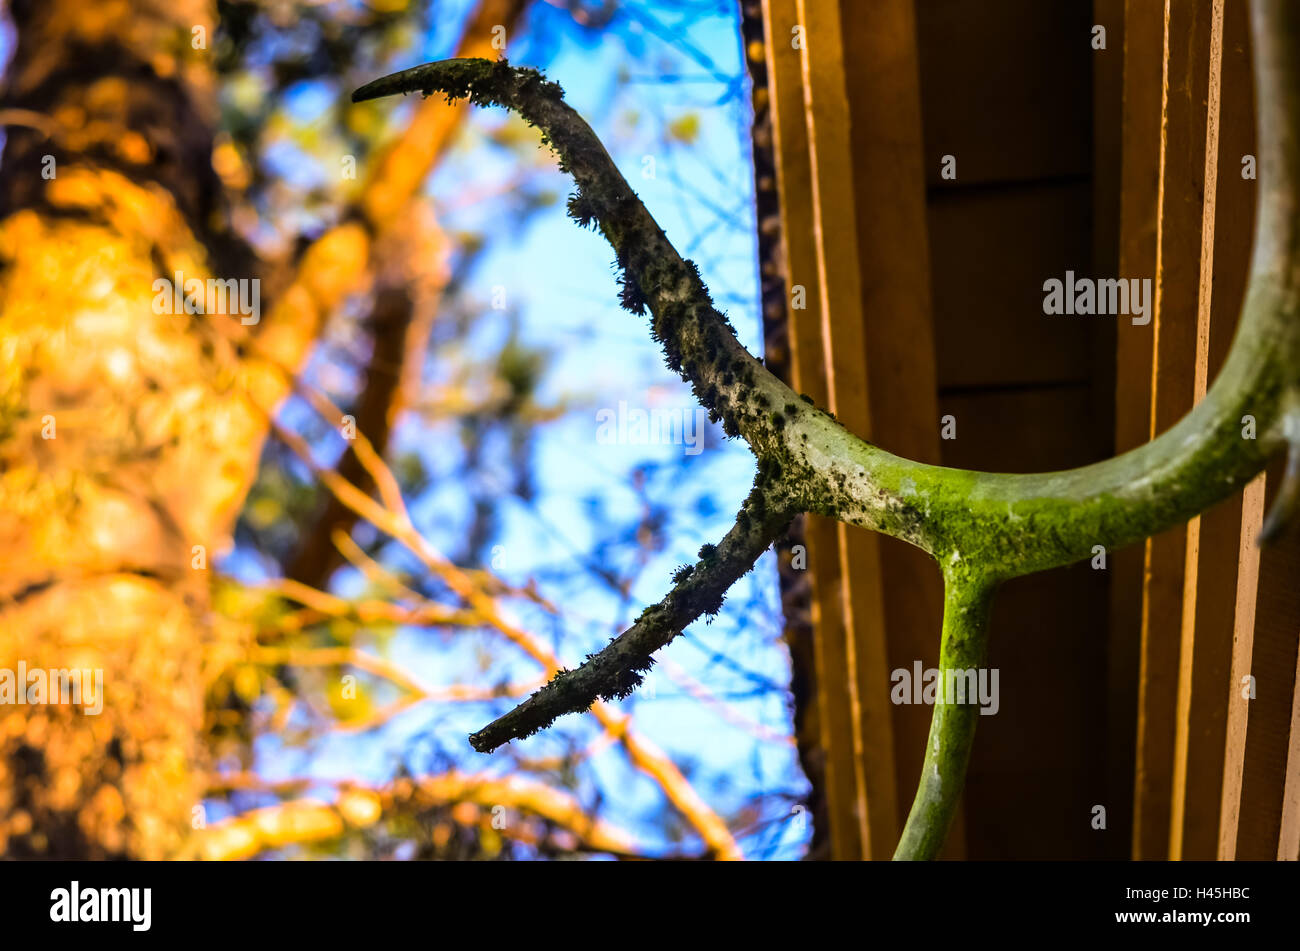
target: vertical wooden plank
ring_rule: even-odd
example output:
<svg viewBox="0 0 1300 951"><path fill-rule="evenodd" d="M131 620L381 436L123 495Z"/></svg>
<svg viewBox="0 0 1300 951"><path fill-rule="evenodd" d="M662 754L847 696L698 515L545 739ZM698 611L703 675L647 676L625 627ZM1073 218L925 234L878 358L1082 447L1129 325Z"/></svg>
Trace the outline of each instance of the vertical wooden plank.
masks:
<svg viewBox="0 0 1300 951"><path fill-rule="evenodd" d="M1216 722L1211 702L1200 702L1193 717L1192 693L1194 681L1203 693L1227 677L1231 641L1214 642L1211 631L1205 630L1197 643L1198 626L1209 627L1204 610L1218 607L1203 596L1199 575L1203 519L1199 516L1189 520L1186 530L1173 758L1170 811L1170 859L1184 858L1184 825L1188 820L1188 799L1192 799L1192 856L1200 844L1207 850L1198 857L1207 858L1217 846L1217 812L1221 797L1221 776L1213 776L1208 787L1189 786L1188 771L1189 746L1194 736L1198 748L1210 743L1215 753L1202 759L1207 773L1223 762L1215 742ZM1223 38L1223 0L1211 0L1209 12L1202 187L1201 218L1198 229L1200 252L1196 305L1192 397L1193 404L1204 398L1208 385L1212 274L1214 265L1215 217L1218 170L1221 71ZM1212 802L1213 808L1207 816L1196 804ZM1200 90L1199 81L1193 79L1195 89Z"/></svg>
<svg viewBox="0 0 1300 951"><path fill-rule="evenodd" d="M1283 832L1284 795L1289 786L1288 775L1295 739L1292 727L1297 687L1297 636L1300 631L1300 549L1300 531L1293 529L1260 553L1251 671L1256 693L1249 702L1235 856L1239 860L1274 860L1287 836ZM1283 459L1271 464L1266 475L1267 506L1271 505L1281 479Z"/></svg>
<svg viewBox="0 0 1300 951"><path fill-rule="evenodd" d="M856 216L865 346L860 359L868 368L869 437L876 444L903 457L934 463L939 461L938 414L926 207L917 34L913 0L884 0L868 5L841 0L841 10L849 107L856 205L863 212ZM937 665L943 599L941 575L930 556L896 539L880 538L888 668L911 670L918 659L926 669ZM905 821L920 775L932 709L923 705L891 705L895 750L898 823ZM963 836L957 818L944 857L960 856Z"/></svg>
<svg viewBox="0 0 1300 951"><path fill-rule="evenodd" d="M1120 275L1127 279L1155 275L1157 199L1159 189L1164 28L1162 4L1130 0L1125 5L1120 220ZM1136 858L1162 857L1164 844L1152 834L1160 825L1142 822L1148 812L1143 807L1152 794L1136 753L1139 743L1138 712L1145 698L1142 686L1142 625L1147 543L1115 552L1111 559L1111 616L1108 646L1112 700L1109 709L1111 732L1127 731L1131 739L1124 745L1134 750L1133 785L1128 791L1131 801L1132 856ZM1116 328L1115 452L1133 450L1148 440L1151 422L1151 369L1153 342L1151 327L1120 320ZM1130 694L1127 671L1135 668L1136 689Z"/></svg>
<svg viewBox="0 0 1300 951"><path fill-rule="evenodd" d="M1133 547L1109 554L1107 574L1106 714L1104 804L1107 811L1107 833L1101 857L1113 859L1127 858L1132 829L1132 794L1137 683L1141 577L1141 549ZM1092 51L1093 87L1093 271L1099 275L1124 276L1120 261L1122 174L1126 154L1124 138L1124 58L1126 46L1125 0L1093 0L1093 22L1106 30L1107 48ZM1096 412L1101 419L1117 420L1119 379L1117 353L1120 331L1117 320L1107 324L1105 335L1095 340L1092 358ZM1150 405L1145 382L1136 406ZM1114 428L1105 454L1114 454ZM1145 431L1147 420L1142 418L1138 430Z"/></svg>
<svg viewBox="0 0 1300 951"><path fill-rule="evenodd" d="M803 31L795 0L764 0L772 115L789 297L789 335L793 386L824 406L829 402L821 338L821 288L814 235L811 165L804 109L803 67L796 29ZM836 522L811 515L805 522L808 563L812 578L812 597L819 728L825 763L826 789L831 857L840 861L863 858L865 845L860 817L867 811L860 799L854 738L856 721L850 689L847 643L840 593L841 586Z"/></svg>
<svg viewBox="0 0 1300 951"><path fill-rule="evenodd" d="M740 0L741 29L753 111L751 138L753 158L764 365L783 381L793 385L790 345L789 289L782 231L776 148L771 104L773 92L769 79L769 27L762 0ZM806 802L813 829L804 858L822 861L831 855L824 751L817 693L816 650L812 615L813 605L812 577L808 570L806 516L796 517L775 546L784 640L790 655L790 693L794 738L801 768L810 786Z"/></svg>
<svg viewBox="0 0 1300 951"><path fill-rule="evenodd" d="M1257 540L1263 521L1265 497L1265 477L1262 473L1248 485L1243 494L1237 578L1224 750L1224 759L1217 858L1230 861L1236 857L1236 845L1241 805L1241 794L1250 699L1248 692L1243 689L1243 680L1249 675L1252 662L1260 554Z"/></svg>
<svg viewBox="0 0 1300 951"><path fill-rule="evenodd" d="M1166 0L1163 11L1160 154L1157 197L1152 347L1151 438L1170 427L1190 409L1194 398L1197 323L1188 316L1197 313L1201 285L1202 235L1205 195L1206 130L1212 5L1202 0ZM1171 806L1175 759L1176 708L1187 552L1187 529L1179 526L1152 538L1146 548L1141 644L1134 830L1136 857L1167 858L1170 844Z"/></svg>
<svg viewBox="0 0 1300 951"><path fill-rule="evenodd" d="M810 158L814 233L817 245L822 334L830 409L848 429L868 439L870 435L869 387L864 356L866 352L854 182L854 162L849 131L849 110L844 61L843 30L838 0L799 0L800 21L806 30L802 60ZM847 657L851 678L850 693L857 715L854 739L860 802L866 812L860 818L865 857L887 857L896 843L899 826L884 622L880 546L877 536L840 524L838 530Z"/></svg>
<svg viewBox="0 0 1300 951"><path fill-rule="evenodd" d="M1254 532L1243 534L1243 496L1234 496L1203 514L1189 529L1188 589L1183 622L1171 857L1208 860L1219 854L1228 731L1239 565L1251 556L1242 544L1254 545ZM1241 156L1254 152L1253 87L1250 63L1248 10L1244 0L1228 0L1214 10L1222 25L1218 70L1218 93L1210 99L1212 126L1218 133L1217 151L1207 156L1207 190L1213 176L1215 217L1207 219L1198 332L1196 400L1203 398L1207 382L1216 376L1231 346L1244 297L1254 225L1255 182L1241 177ZM1216 174L1211 175L1209 160L1215 158ZM1197 545L1189 544L1194 531Z"/></svg>
<svg viewBox="0 0 1300 951"><path fill-rule="evenodd" d="M1245 0L1228 0L1225 10L1219 181L1217 202L1219 239L1217 250L1212 327L1212 373L1217 373L1229 344L1228 307L1234 308L1231 330L1235 329L1248 272L1256 209L1257 181L1242 176L1242 158L1255 153L1254 93L1248 9ZM1229 623L1232 632L1224 718L1220 800L1215 858L1234 858L1239 815L1249 701L1241 693L1241 679L1251 671L1259 563L1257 540L1264 514L1265 478L1263 473L1246 488L1240 501L1233 613ZM1217 544L1213 538L1204 548L1202 577L1211 576L1224 565L1208 563ZM1239 241L1225 241L1225 228L1245 232ZM1191 773L1195 775L1198 749L1194 747Z"/></svg>
<svg viewBox="0 0 1300 951"><path fill-rule="evenodd" d="M1283 861L1300 861L1300 654L1298 654L1294 688L1293 692L1289 742L1277 858Z"/></svg>
<svg viewBox="0 0 1300 951"><path fill-rule="evenodd" d="M791 348L798 387L825 404L853 431L910 457L937 460L938 445L919 93L914 13L911 0L887 0L867 11L840 0L800 0L794 4L767 3L773 101L792 290L800 289L820 320L814 329L809 313L792 310ZM931 710L890 704L890 669L937 661L942 598L937 570L925 555L857 529L834 525L834 576L824 546L826 529L811 526L810 551L816 563L819 670L845 683L838 710L830 710L823 730L840 808L833 808L832 825L856 824L858 855L883 858L891 854L918 776ZM790 93L794 85L788 48L800 47L802 102ZM834 855L854 858L852 833L835 834ZM793 114L806 118L803 160ZM905 765L896 765L894 750L900 736L907 746ZM851 752L845 756L845 706L849 707ZM840 618L842 639L825 622ZM960 834L947 854L960 855ZM830 603L838 583L839 605Z"/></svg>

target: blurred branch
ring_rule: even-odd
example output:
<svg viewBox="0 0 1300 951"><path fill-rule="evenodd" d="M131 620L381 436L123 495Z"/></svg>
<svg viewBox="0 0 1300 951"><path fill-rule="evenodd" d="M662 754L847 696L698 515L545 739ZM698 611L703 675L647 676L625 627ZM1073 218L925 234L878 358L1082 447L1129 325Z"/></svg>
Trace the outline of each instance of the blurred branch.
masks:
<svg viewBox="0 0 1300 951"><path fill-rule="evenodd" d="M338 474L316 462L304 438L283 426L265 408L272 431L342 504L406 547L432 573L469 606L482 622L499 632L540 665L549 677L561 669L555 654L537 638L505 619L494 598L472 576L442 556L417 529L411 520L397 480L363 432L357 432L351 449L376 487L381 500L377 501ZM717 858L739 859L743 855L724 821L706 804L667 754L647 739L630 731L630 718L618 716L603 703L595 703L590 711L604 729L617 737L633 764L655 780L671 803L688 819ZM299 382L298 386L313 407L326 419L337 419L340 411L323 394ZM372 561L371 571L383 573L385 569Z"/></svg>
<svg viewBox="0 0 1300 951"><path fill-rule="evenodd" d="M421 222L409 221L405 228L390 228L377 243L386 263L376 273L372 307L361 321L361 328L371 341L370 352L362 371L365 382L352 414L357 427L368 433L381 454L385 453L402 404L409 403L412 394L405 393L403 384L417 379L427 350L427 336L447 274L445 259L446 239L432 219ZM288 577L323 588L343 561L336 548L326 543L334 531L350 531L356 516L332 496L327 496L313 523L304 529L296 552L285 569ZM342 476L367 491L373 488L355 457L345 450L336 467ZM420 280L415 263L421 251L436 272Z"/></svg>
<svg viewBox="0 0 1300 951"><path fill-rule="evenodd" d="M269 666L350 666L389 681L419 701L482 701L524 694L535 685L529 683L488 688L457 684L441 687L433 687L422 684L390 661L352 647L256 647L248 659L253 663Z"/></svg>
<svg viewBox="0 0 1300 951"><path fill-rule="evenodd" d="M578 25L590 29L604 28L612 21L619 11L619 0L602 0L588 4L580 0L544 0L550 5L567 12Z"/></svg>
<svg viewBox="0 0 1300 951"><path fill-rule="evenodd" d="M489 808L500 806L538 817L575 835L579 849L632 857L641 855L641 848L630 834L607 822L590 817L574 796L519 776L501 778L455 773L412 779L400 779L382 788L342 783L338 798L332 803L314 799L296 800L261 808L210 825L199 835L199 857L209 860L248 859L268 850L333 841L352 831L370 828L382 821L432 807L466 802ZM499 830L509 837L511 823Z"/></svg>
<svg viewBox="0 0 1300 951"><path fill-rule="evenodd" d="M416 626L465 626L475 622L475 617L468 612L428 602L423 603L417 607L407 607L388 601L373 599L349 599L314 589L290 579L274 579L258 587L288 600L297 601L308 608L309 612L298 612L276 626L281 631L296 631L325 618L346 618L364 624L383 622Z"/></svg>
<svg viewBox="0 0 1300 951"><path fill-rule="evenodd" d="M372 307L361 323L371 339L370 355L363 370L365 385L355 414L357 425L368 433L383 456L400 409L413 400L439 299L448 279L445 252L447 240L430 216L421 221L414 200L422 183L443 157L467 113L461 104L426 102L416 109L408 125L375 156L359 194L338 227L345 228L358 218L367 224L366 258L351 265L376 271ZM353 513L329 496L312 526L303 532L303 539L286 573L306 583L322 587L341 562L334 548L324 543L335 529L350 530ZM528 4L528 0L482 0L469 17L457 48L459 55L494 56L495 30L504 29L509 33ZM347 452L338 463L343 477L367 489L364 472ZM434 275L426 275L418 303L415 291L421 260L436 262ZM315 259L309 254L303 257L294 286L313 280L304 270ZM443 253L429 255L429 246L443 247Z"/></svg>
<svg viewBox="0 0 1300 951"><path fill-rule="evenodd" d="M445 151L464 118L464 104L436 102L425 102L416 108L409 123L371 162L365 184L356 205L358 210L376 229L384 227L401 213ZM529 4L529 0L482 0L468 19L457 48L457 56L496 58L500 51L494 44L497 28L504 28L507 38Z"/></svg>
<svg viewBox="0 0 1300 951"><path fill-rule="evenodd" d="M765 742L791 746L795 744L795 739L788 732L774 730L741 714L730 705L717 697L704 685L690 676L685 669L669 658L664 658L663 664L666 675L692 697L703 705L715 711L720 718L756 738Z"/></svg>
<svg viewBox="0 0 1300 951"><path fill-rule="evenodd" d="M24 127L40 132L48 139L56 139L61 131L58 123L45 114L32 110L13 108L0 109L0 128L9 127Z"/></svg>

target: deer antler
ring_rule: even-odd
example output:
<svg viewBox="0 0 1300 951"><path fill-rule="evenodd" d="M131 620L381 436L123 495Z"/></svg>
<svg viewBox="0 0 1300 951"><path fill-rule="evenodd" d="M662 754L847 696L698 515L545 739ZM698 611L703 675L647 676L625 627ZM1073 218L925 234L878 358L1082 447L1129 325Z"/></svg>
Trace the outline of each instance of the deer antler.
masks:
<svg viewBox="0 0 1300 951"><path fill-rule="evenodd" d="M904 460L863 441L782 383L743 347L713 302L693 263L681 258L583 119L563 102L562 90L535 71L484 60L452 60L415 67L372 82L353 93L354 102L409 91L510 108L539 129L577 185L568 212L583 226L595 225L613 246L620 272L622 305L636 314L651 313L651 334L714 420L747 442L759 462L755 484L731 531L716 549L706 546L697 565L679 572L668 595L623 634L576 670L563 672L529 699L470 738L480 752L543 728L564 713L583 710L599 697L626 697L652 662L651 655L701 614L716 611L724 594L800 511L814 512L906 540L936 557L946 582L940 667L965 670L985 663L990 599L1000 581L1087 558L1095 546L1120 547L1179 524L1245 486L1277 452L1289 447L1291 463L1264 536L1273 537L1300 500L1300 164L1300 6L1281 0L1264 0L1253 5L1261 185L1253 268L1237 334L1223 369L1206 396L1183 420L1147 445L1101 463L1062 472L1014 475L957 470ZM973 703L943 703L935 707L919 788L895 858L932 858L942 846L964 780L977 714ZM1244 416L1255 419L1259 438L1242 438Z"/></svg>

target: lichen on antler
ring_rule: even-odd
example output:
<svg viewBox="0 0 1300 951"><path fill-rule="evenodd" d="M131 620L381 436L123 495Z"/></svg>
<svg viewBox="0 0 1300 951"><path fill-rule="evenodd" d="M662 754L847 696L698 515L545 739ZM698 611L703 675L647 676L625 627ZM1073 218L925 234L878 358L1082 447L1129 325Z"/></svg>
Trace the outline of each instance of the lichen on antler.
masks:
<svg viewBox="0 0 1300 951"><path fill-rule="evenodd" d="M727 588L751 566L795 513L814 512L906 540L937 558L946 582L940 666L946 670L981 665L986 657L989 603L1000 581L1087 558L1096 545L1118 548L1183 522L1246 485L1278 451L1290 448L1290 463L1265 535L1275 535L1300 500L1300 47L1300 4L1269 0L1253 6L1261 188L1251 277L1236 337L1222 371L1202 402L1175 426L1143 447L1100 463L1064 472L1012 475L951 469L905 460L868 444L791 390L745 350L712 302L695 266L680 257L583 119L564 103L560 88L535 71L484 60L449 60L396 73L356 90L354 102L401 92L439 93L511 109L539 128L577 184L569 212L581 225L596 225L616 251L624 306L638 314L650 309L652 334L703 405L731 436L743 437L759 460L755 486L726 539L688 571L680 572L670 593L618 638L576 670L562 673L529 700L470 738L476 749L487 750L546 726L559 715L584 709L597 698L623 696L633 688L657 651L699 615L715 610ZM932 858L942 845L962 787L977 718L971 704L936 704L918 791L895 858ZM1246 416L1256 420L1257 438L1242 437Z"/></svg>
<svg viewBox="0 0 1300 951"><path fill-rule="evenodd" d="M790 513L776 508L754 518L742 517L717 546L702 546L697 563L678 570L673 589L662 601L646 609L633 625L575 670L563 671L520 705L469 737L472 747L481 752L489 752L504 743L542 730L563 714L584 711L599 699L622 699L634 691L653 664L652 654L667 644L697 617L715 615L720 609L727 591L755 562L790 521ZM747 504L761 497L761 488L756 487Z"/></svg>
<svg viewBox="0 0 1300 951"><path fill-rule="evenodd" d="M535 69L511 67L505 60L455 59L418 66L377 80L354 91L353 101L362 101L402 92L443 93L450 99L465 98L478 105L502 105L541 130L544 140L559 156L561 168L572 176L578 188L569 201L569 213L582 227L596 226L615 250L623 306L637 315L651 311L651 335L661 344L668 365L690 383L698 400L731 436L742 436L760 457L781 447L782 406L795 413L797 398L740 344L725 317L717 311L694 263L682 259L617 168L600 141L580 115L563 102L561 87L544 79Z"/></svg>

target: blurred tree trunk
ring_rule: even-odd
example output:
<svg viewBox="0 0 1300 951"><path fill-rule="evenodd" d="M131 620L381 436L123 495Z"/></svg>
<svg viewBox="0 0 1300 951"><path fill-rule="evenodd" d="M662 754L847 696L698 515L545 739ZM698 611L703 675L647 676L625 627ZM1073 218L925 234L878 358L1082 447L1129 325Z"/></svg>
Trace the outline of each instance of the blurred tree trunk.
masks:
<svg viewBox="0 0 1300 951"><path fill-rule="evenodd" d="M80 0L12 0L17 41L2 102L8 137L0 189L0 668L102 668L104 697L98 716L70 704L0 705L0 852L12 858L157 858L181 854L202 793L203 649L212 636L207 568L225 543L256 466L266 418L242 396L241 326L236 317L155 314L155 278L254 278L251 257L222 228L221 184L212 170L213 131L217 116L212 56L214 5L204 0L136 0L87 4Z"/></svg>
<svg viewBox="0 0 1300 951"><path fill-rule="evenodd" d="M258 261L229 228L222 182L212 169L217 112L213 0L117 0L86 6L82 0L12 0L17 42L0 105L7 136L0 185L0 669L103 669L104 698L99 715L65 703L0 706L0 855L53 858L160 858L184 853L206 780L203 660L220 634L210 607L209 567L229 542L234 522L257 470L269 410L281 401L328 313L368 280L374 242L391 232L448 143L463 110L430 100L378 155L353 212L300 251L275 295L259 294L261 320L245 327L232 303L225 316L155 313L155 279L257 280ZM459 55L494 55L497 30L516 23L528 0L482 0L468 20Z"/></svg>

